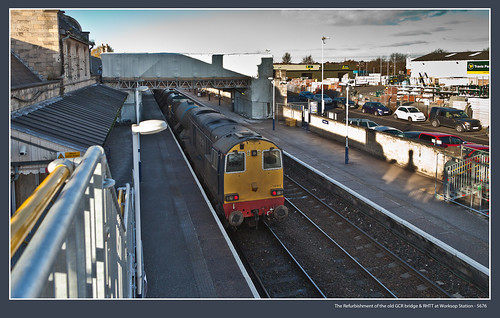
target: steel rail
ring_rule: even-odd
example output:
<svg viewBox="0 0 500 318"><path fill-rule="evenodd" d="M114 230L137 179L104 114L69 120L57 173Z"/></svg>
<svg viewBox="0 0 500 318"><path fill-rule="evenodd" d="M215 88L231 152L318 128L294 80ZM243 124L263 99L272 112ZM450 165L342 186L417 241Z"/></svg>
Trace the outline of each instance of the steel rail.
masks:
<svg viewBox="0 0 500 318"><path fill-rule="evenodd" d="M394 298L399 298L389 289L376 277L367 269L360 263L347 251L337 242L326 233L313 221L303 212L295 205L289 199L285 198L286 202L292 206L298 212L308 221L342 252L346 256L347 256L352 263L356 266L368 277L386 293Z"/></svg>
<svg viewBox="0 0 500 318"><path fill-rule="evenodd" d="M262 291L265 295L266 298L271 298L271 297L267 289L262 281L259 276L257 271L248 259L244 252L242 251L244 250L239 243L235 240L231 240L234 246L237 251L240 258L245 263L245 267L248 267L251 271L255 278L258 284L258 286Z"/></svg>
<svg viewBox="0 0 500 318"><path fill-rule="evenodd" d="M296 265L308 280L315 288L318 293L324 298L328 298L327 297L306 271L303 267L293 255L279 238L266 221L262 222L264 223L266 227L277 241L278 241L283 248Z"/></svg>
<svg viewBox="0 0 500 318"><path fill-rule="evenodd" d="M324 202L314 194L312 193L288 175L285 175L285 177L302 189L306 193L321 203L325 207L329 210L333 212L340 217L340 218L351 226L362 235L367 238L378 247L388 254L392 259L396 261L409 270L421 279L428 283L433 290L438 293L449 298L453 298L450 294L437 285L431 280L417 270L386 247L376 240L371 236L353 223L339 212Z"/></svg>

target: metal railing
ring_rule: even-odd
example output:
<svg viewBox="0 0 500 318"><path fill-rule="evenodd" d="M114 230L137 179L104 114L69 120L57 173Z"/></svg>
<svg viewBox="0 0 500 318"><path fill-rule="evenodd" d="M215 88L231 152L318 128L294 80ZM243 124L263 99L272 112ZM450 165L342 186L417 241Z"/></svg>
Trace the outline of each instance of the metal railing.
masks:
<svg viewBox="0 0 500 318"><path fill-rule="evenodd" d="M443 196L445 200L452 201L456 203L464 202L467 198L470 202L468 208L484 215L489 215L490 185L490 175L489 154L480 154L464 160L460 160L454 163L445 166L443 185Z"/></svg>
<svg viewBox="0 0 500 318"><path fill-rule="evenodd" d="M135 274L134 217L133 195L129 185L122 192L124 197L120 200L124 206L122 214L103 148L99 146L93 146L88 149L84 157L72 162L65 160L63 164L69 166L75 166L74 171L62 189L43 219L35 229L32 237L11 269L11 298L129 298L134 297L135 286L134 281ZM55 185L42 183L35 191L43 191L45 187L54 187ZM18 230L11 228L12 236L19 235ZM40 206L35 209L46 209Z"/></svg>

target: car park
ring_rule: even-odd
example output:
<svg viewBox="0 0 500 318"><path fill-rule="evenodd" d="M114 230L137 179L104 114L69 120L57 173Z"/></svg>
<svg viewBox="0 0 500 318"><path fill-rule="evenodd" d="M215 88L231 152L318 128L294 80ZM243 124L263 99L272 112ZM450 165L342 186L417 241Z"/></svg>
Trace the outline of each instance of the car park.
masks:
<svg viewBox="0 0 500 318"><path fill-rule="evenodd" d="M426 119L425 115L417 108L413 106L399 106L396 110L393 115L395 119L402 119L410 121L408 122L417 121L425 121Z"/></svg>
<svg viewBox="0 0 500 318"><path fill-rule="evenodd" d="M368 119L362 118L348 118L349 124L358 126L366 128L373 129L378 126L379 126L377 123Z"/></svg>
<svg viewBox="0 0 500 318"><path fill-rule="evenodd" d="M325 104L332 104L333 100L328 96L329 95L323 94L323 99ZM318 101L318 103L321 103L322 99L322 94L315 94L312 99L316 101Z"/></svg>
<svg viewBox="0 0 500 318"><path fill-rule="evenodd" d="M361 111L364 113L368 113L373 114L376 116L380 115L381 116L386 115L390 115L392 112L388 107L379 102L367 102L363 104Z"/></svg>
<svg viewBox="0 0 500 318"><path fill-rule="evenodd" d="M432 107L429 113L429 121L433 127L439 127L440 125L453 128L458 132L471 131L478 131L482 128L479 120L470 118L466 113L462 110L446 107Z"/></svg>
<svg viewBox="0 0 500 318"><path fill-rule="evenodd" d="M301 100L305 100L307 101L309 99L313 99L314 95L312 92L308 91L301 91L299 94L299 99Z"/></svg>
<svg viewBox="0 0 500 318"><path fill-rule="evenodd" d="M343 108L345 109L346 102L346 98L344 97L335 97L333 100L335 107L339 108ZM357 105L353 102L355 101L349 100L349 108L356 108L359 106Z"/></svg>
<svg viewBox="0 0 500 318"><path fill-rule="evenodd" d="M377 131L388 133L396 136L403 137L404 137L404 133L400 130L396 128L388 126L378 126L374 127L374 130Z"/></svg>

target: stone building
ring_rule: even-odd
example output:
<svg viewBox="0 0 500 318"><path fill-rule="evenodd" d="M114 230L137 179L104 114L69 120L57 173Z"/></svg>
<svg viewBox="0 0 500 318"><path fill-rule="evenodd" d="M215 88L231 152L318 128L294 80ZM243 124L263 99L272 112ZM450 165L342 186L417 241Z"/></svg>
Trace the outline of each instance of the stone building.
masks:
<svg viewBox="0 0 500 318"><path fill-rule="evenodd" d="M84 32L76 20L64 14L64 11L56 10L10 10L11 22L11 111L17 110L34 103L54 97L97 82L90 72L90 51L94 44L89 39L89 32ZM30 73L31 71L32 75L28 77L23 75Z"/></svg>
<svg viewBox="0 0 500 318"><path fill-rule="evenodd" d="M10 38L11 42L10 69L11 76L10 119L11 213L13 213L45 178L47 164L58 158L81 155L92 145L103 145L119 113L127 94L97 83L99 79L98 74L93 74L95 59L90 57L90 53L94 43L89 40L89 32L84 32L78 22L60 10L20 10L10 10Z"/></svg>

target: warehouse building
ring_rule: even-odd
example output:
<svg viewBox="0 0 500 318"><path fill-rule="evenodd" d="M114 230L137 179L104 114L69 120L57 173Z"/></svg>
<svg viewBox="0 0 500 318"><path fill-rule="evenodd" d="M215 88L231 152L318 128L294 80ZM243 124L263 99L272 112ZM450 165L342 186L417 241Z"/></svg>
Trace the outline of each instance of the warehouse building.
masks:
<svg viewBox="0 0 500 318"><path fill-rule="evenodd" d="M275 74L280 74L288 79L300 78L305 79L312 79L321 82L322 77L321 64L274 64L274 68ZM323 78L325 79L330 78L339 79L339 82L347 73L349 78L353 78L353 71L349 65L345 65L334 63L324 63Z"/></svg>
<svg viewBox="0 0 500 318"><path fill-rule="evenodd" d="M466 52L452 52L432 53L413 59L408 59L406 68L410 76L411 84L415 85L422 84L431 84L448 87L455 86L484 86L489 85L489 63L490 57L489 51L470 51Z"/></svg>

